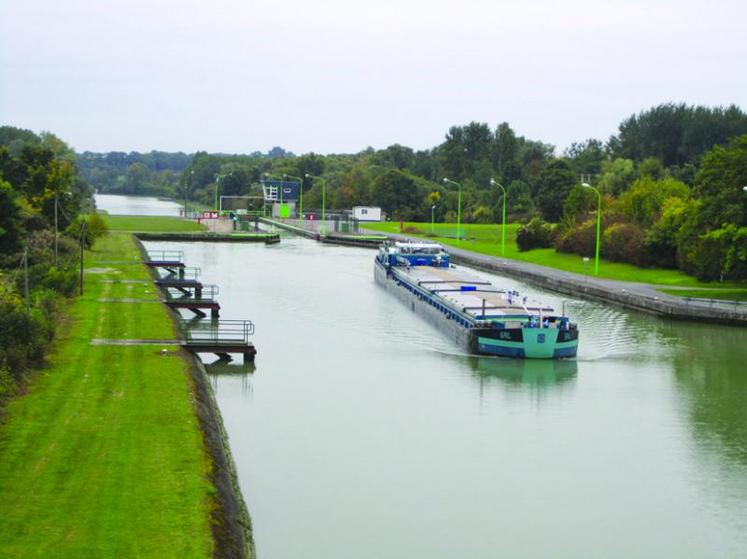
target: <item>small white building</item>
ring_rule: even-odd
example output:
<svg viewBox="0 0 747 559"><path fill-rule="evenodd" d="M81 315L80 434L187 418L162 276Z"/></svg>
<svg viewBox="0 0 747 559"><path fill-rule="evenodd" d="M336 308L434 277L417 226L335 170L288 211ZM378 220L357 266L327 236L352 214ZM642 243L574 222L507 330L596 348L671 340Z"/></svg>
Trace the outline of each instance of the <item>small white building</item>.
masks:
<svg viewBox="0 0 747 559"><path fill-rule="evenodd" d="M359 221L382 221L382 212L380 207L364 206L354 206L353 209L353 218Z"/></svg>

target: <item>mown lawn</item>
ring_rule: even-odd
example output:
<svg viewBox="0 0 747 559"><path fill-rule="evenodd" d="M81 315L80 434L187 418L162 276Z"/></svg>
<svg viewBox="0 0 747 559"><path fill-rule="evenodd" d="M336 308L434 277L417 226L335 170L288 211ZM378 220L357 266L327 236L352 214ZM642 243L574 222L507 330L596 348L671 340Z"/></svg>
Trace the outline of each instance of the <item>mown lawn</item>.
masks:
<svg viewBox="0 0 747 559"><path fill-rule="evenodd" d="M108 283L103 280L149 280L145 267L130 263L140 257L129 234L112 233L86 255L85 294L70 305L70 316L46 368L33 379L26 394L9 404L0 432L0 557L210 557L213 551L210 514L214 507L214 487L209 480L210 464L192 404L193 391L185 360L174 347L163 357L158 346L91 346L92 338L174 338L173 326L164 307L157 303L98 302L98 298L115 297L157 298L153 284Z"/></svg>
<svg viewBox="0 0 747 559"><path fill-rule="evenodd" d="M640 268L629 264L607 261L600 258L599 277L617 280L663 285L697 287L739 287L741 284L700 282L695 278L677 270L654 268ZM520 224L506 224L505 258L533 263L576 273L593 275L594 264L593 257L587 263L579 255L560 253L550 248L519 252L516 243L516 235ZM501 232L501 225L472 224L462 225L466 238L458 244L456 238L456 224L438 224L434 225L434 241L488 255L500 256ZM364 229L393 233L400 233L400 222L379 222L362 225ZM431 230L431 223L404 223L405 227L414 227L423 233L404 233L413 236L426 236Z"/></svg>
<svg viewBox="0 0 747 559"><path fill-rule="evenodd" d="M111 231L153 232L177 232L200 231L206 230L205 226L192 221L184 220L178 217L160 216L139 216L115 215L101 214Z"/></svg>

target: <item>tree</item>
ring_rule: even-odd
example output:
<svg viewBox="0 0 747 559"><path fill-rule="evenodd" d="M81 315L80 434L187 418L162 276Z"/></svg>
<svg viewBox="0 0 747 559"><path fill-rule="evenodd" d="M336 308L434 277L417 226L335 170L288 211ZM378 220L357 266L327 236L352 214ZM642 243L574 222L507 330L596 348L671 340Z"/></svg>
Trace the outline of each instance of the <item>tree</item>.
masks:
<svg viewBox="0 0 747 559"><path fill-rule="evenodd" d="M563 205L568 195L573 187L579 181L569 165L565 160L557 159L550 163L541 175L537 199L538 206L544 220L552 222L558 222L562 216L563 212Z"/></svg>
<svg viewBox="0 0 747 559"><path fill-rule="evenodd" d="M732 224L742 227L747 226L747 195L741 188L747 184L747 133L732 140L728 147L716 146L704 156L700 169L696 176L695 183L694 196L702 202L700 218L703 230L717 229L727 224Z"/></svg>
<svg viewBox="0 0 747 559"><path fill-rule="evenodd" d="M17 198L10 184L6 181L0 179L0 208L3 208L0 212L0 254L11 254L20 249L22 234L22 223L20 206L18 205Z"/></svg>
<svg viewBox="0 0 747 559"><path fill-rule="evenodd" d="M671 198L679 198L685 200L690 197L690 189L682 182L669 178L658 180L646 176L637 180L630 189L621 195L619 199L619 208L626 217L639 225L650 226L658 219L664 200Z"/></svg>
<svg viewBox="0 0 747 559"><path fill-rule="evenodd" d="M617 156L640 161L647 157L658 157L665 167L684 164L694 159L717 144L725 143L732 137L747 133L747 114L735 106L710 108L701 106L696 107L683 104L666 103L633 115L620 124L618 136L610 142Z"/></svg>
<svg viewBox="0 0 747 559"><path fill-rule="evenodd" d="M519 143L515 133L506 121L498 125L495 134L495 145L493 153L493 166L497 173L499 182L503 183L517 180L520 176L520 167L517 163L517 159L519 154Z"/></svg>
<svg viewBox="0 0 747 559"><path fill-rule="evenodd" d="M378 165L388 168L401 169L412 168L414 161L414 153L412 149L398 144L393 144L385 149L377 152L371 157L371 162Z"/></svg>
<svg viewBox="0 0 747 559"><path fill-rule="evenodd" d="M140 194L146 187L149 173L145 166L140 163L133 163L128 168L125 180L125 192L129 194Z"/></svg>
<svg viewBox="0 0 747 559"><path fill-rule="evenodd" d="M397 170L388 170L377 178L373 184L373 202L382 207L383 211L395 219L407 220L418 217L418 209L422 197L413 176L405 172Z"/></svg>
<svg viewBox="0 0 747 559"><path fill-rule="evenodd" d="M602 141L595 139L589 139L580 143L572 143L570 147L564 152L564 156L569 162L575 173L580 174L598 175L601 171L601 167L603 162L607 156Z"/></svg>

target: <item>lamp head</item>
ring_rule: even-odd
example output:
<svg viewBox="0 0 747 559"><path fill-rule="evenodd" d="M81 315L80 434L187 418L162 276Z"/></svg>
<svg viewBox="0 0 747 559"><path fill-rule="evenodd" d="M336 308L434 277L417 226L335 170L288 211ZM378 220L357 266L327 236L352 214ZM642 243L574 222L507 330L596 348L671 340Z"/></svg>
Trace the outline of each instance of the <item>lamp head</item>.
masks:
<svg viewBox="0 0 747 559"><path fill-rule="evenodd" d="M742 189L743 191L747 192L747 186L743 186Z"/></svg>
<svg viewBox="0 0 747 559"><path fill-rule="evenodd" d="M581 186L587 188L591 188L591 185L587 183L582 183Z"/></svg>
<svg viewBox="0 0 747 559"><path fill-rule="evenodd" d="M448 183L449 181L449 179L445 177L443 179L443 183Z"/></svg>
<svg viewBox="0 0 747 559"><path fill-rule="evenodd" d="M431 208L432 210L436 208L436 205L435 204L431 206L433 207Z"/></svg>
<svg viewBox="0 0 747 559"><path fill-rule="evenodd" d="M305 173L304 176L306 178L311 178L311 175L309 173Z"/></svg>
<svg viewBox="0 0 747 559"><path fill-rule="evenodd" d="M490 181L490 185L495 185L496 183L495 179L493 178L491 178Z"/></svg>

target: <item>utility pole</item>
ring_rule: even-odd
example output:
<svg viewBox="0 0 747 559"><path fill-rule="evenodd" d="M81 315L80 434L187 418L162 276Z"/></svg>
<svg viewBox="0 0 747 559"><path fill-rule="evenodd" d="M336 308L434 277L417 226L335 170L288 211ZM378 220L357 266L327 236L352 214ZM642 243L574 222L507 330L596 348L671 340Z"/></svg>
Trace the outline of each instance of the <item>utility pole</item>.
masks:
<svg viewBox="0 0 747 559"><path fill-rule="evenodd" d="M29 289L28 266L28 248L25 248L23 257L24 265L24 276L25 274L24 283L24 292L26 307L26 311L28 315L30 311Z"/></svg>
<svg viewBox="0 0 747 559"><path fill-rule="evenodd" d="M55 194L54 218L55 228L54 253L54 266L57 267L58 261L58 196L59 195Z"/></svg>
<svg viewBox="0 0 747 559"><path fill-rule="evenodd" d="M80 241L80 278L79 282L80 286L80 295L83 295L84 261L84 239L86 227L86 223L84 220L81 228Z"/></svg>

